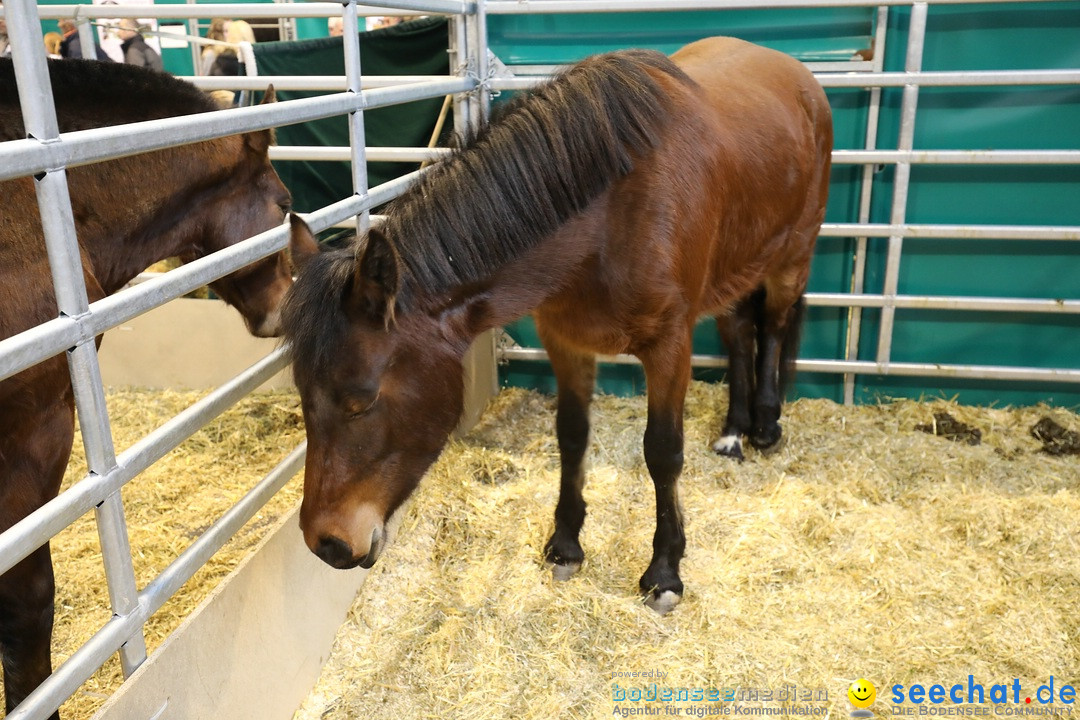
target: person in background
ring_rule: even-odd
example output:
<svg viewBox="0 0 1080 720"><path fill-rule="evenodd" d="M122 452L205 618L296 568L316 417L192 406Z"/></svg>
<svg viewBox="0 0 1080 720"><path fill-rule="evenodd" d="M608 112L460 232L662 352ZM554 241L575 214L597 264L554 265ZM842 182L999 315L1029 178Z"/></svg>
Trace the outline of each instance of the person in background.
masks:
<svg viewBox="0 0 1080 720"><path fill-rule="evenodd" d="M332 37L343 36L343 18L339 17L330 17L328 20L328 34Z"/></svg>
<svg viewBox="0 0 1080 720"><path fill-rule="evenodd" d="M43 39L48 57L58 59L62 57L60 50L62 41L62 37L59 32L52 31L45 33Z"/></svg>
<svg viewBox="0 0 1080 720"><path fill-rule="evenodd" d="M206 45L201 52L201 68L200 75L212 75L212 69L216 60L225 49L223 46L215 45ZM226 20L222 18L213 18L206 34L206 39L221 42L225 42L225 30Z"/></svg>
<svg viewBox="0 0 1080 720"><path fill-rule="evenodd" d="M60 48L60 55L65 58L83 58L84 56L81 46L81 41L75 21L66 18L58 21L58 25L62 38ZM95 57L99 60L107 61L111 60L101 47L95 42L94 54L91 58Z"/></svg>
<svg viewBox="0 0 1080 720"><path fill-rule="evenodd" d="M160 55L151 47L147 44L140 31L140 25L137 19L131 18L124 18L120 20L118 34L122 41L121 47L124 55L124 63L146 67L159 71L163 71L163 64Z"/></svg>
<svg viewBox="0 0 1080 720"><path fill-rule="evenodd" d="M403 17L395 16L373 16L367 18L366 28L368 31L392 26L401 23L404 19Z"/></svg>

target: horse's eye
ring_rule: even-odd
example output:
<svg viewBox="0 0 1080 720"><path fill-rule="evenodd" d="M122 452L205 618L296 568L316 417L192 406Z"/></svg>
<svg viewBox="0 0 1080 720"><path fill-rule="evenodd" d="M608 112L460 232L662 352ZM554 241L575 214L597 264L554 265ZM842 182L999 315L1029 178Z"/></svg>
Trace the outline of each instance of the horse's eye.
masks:
<svg viewBox="0 0 1080 720"><path fill-rule="evenodd" d="M378 393L373 397L353 397L344 401L343 408L345 415L350 418L360 417L370 412L375 406L379 398Z"/></svg>

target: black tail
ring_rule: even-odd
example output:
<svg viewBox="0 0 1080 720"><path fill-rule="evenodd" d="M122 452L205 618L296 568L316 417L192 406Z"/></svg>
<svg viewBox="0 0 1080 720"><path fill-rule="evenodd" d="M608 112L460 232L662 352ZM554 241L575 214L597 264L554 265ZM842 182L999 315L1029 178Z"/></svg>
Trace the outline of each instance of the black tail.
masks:
<svg viewBox="0 0 1080 720"><path fill-rule="evenodd" d="M806 312L806 303L805 296L800 296L796 303L789 309L786 332L782 342L780 359L778 388L781 399L785 397L786 389L796 374L795 365L798 354L801 338L803 323Z"/></svg>

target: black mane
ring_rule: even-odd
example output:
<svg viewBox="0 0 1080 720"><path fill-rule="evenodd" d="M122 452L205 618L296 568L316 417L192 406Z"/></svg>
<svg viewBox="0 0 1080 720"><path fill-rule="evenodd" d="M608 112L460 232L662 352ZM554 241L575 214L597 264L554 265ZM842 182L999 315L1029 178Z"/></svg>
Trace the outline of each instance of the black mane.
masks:
<svg viewBox="0 0 1080 720"><path fill-rule="evenodd" d="M531 93L514 99L498 117L390 205L382 231L394 244L404 265L400 301L407 305L410 297L443 291L482 280L554 231L622 176L632 171L634 159L655 146L670 115L670 99L652 73L661 72L688 84L694 82L664 55L650 51L626 51L591 57ZM290 292L282 314L297 376L322 374L328 367L349 325L340 305L355 271L354 248L324 253L308 262Z"/></svg>
<svg viewBox="0 0 1080 720"><path fill-rule="evenodd" d="M61 132L66 132L210 111L217 109L210 97L193 85L170 75L131 65L93 60L66 59L49 61L50 76ZM0 58L0 141L25 138L12 62L10 58Z"/></svg>
<svg viewBox="0 0 1080 720"><path fill-rule="evenodd" d="M383 233L394 243L405 266L405 284L415 283L414 291L437 292L484 279L558 228L619 178L632 170L634 158L654 147L670 112L668 95L650 72L659 71L687 83L693 82L665 56L657 52L637 50L592 56L529 94L515 98L497 118L389 206Z"/></svg>

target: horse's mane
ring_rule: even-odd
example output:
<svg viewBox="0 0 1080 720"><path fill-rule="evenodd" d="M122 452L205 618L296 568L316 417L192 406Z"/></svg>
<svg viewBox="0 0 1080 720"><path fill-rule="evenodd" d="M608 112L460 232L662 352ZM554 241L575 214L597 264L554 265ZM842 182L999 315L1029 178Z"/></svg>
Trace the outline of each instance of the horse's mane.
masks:
<svg viewBox="0 0 1080 720"><path fill-rule="evenodd" d="M390 205L382 232L393 241L404 266L401 302L417 293L434 293L481 280L553 232L619 178L632 170L634 159L654 146L671 113L669 97L653 74L659 71L688 84L694 82L666 57L653 51L624 51L589 58L533 92L513 100L499 116ZM290 292L282 315L296 373L315 374L325 373L349 325L339 308L354 276L356 261L353 248L322 253L308 262Z"/></svg>
<svg viewBox="0 0 1080 720"><path fill-rule="evenodd" d="M49 71L61 131L65 132L209 111L217 109L208 95L189 83L166 74L126 64L79 59L49 60ZM25 138L21 115L18 111L19 102L11 58L1 58L0 63L0 141Z"/></svg>
<svg viewBox="0 0 1080 720"><path fill-rule="evenodd" d="M484 279L558 228L617 180L632 170L634 159L654 147L671 113L670 97L654 76L658 71L688 84L694 82L664 55L653 51L631 50L590 57L527 95L516 97L499 116L389 206L383 232L394 243L405 266L404 283L421 292L437 292Z"/></svg>

